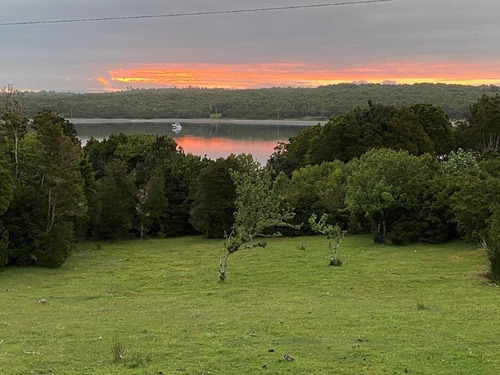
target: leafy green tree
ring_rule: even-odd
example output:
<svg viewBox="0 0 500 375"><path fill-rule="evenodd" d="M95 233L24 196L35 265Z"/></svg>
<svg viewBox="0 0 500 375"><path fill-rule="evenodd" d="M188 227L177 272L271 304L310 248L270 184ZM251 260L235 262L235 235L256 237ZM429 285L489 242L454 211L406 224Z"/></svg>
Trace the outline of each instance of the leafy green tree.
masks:
<svg viewBox="0 0 500 375"><path fill-rule="evenodd" d="M45 235L47 210L45 193L41 184L43 172L40 142L35 133L30 133L19 142L20 174L15 186L13 198L4 218L4 224L8 232L8 263L23 266L38 264L35 253L42 247L42 239Z"/></svg>
<svg viewBox="0 0 500 375"><path fill-rule="evenodd" d="M296 136L290 139L288 143L280 146L272 156L271 159L270 166L273 166L278 173L282 170L289 175L290 175L293 170L308 164L307 159L307 153L310 148L312 141L321 134L322 130L321 126L317 125L306 129L302 131ZM283 169L276 167L281 165L285 165ZM287 161L283 160L285 157Z"/></svg>
<svg viewBox="0 0 500 375"><path fill-rule="evenodd" d="M500 157L496 157L494 158L490 158L481 160L481 161L478 165L479 169L487 173L493 177L498 178L500 178Z"/></svg>
<svg viewBox="0 0 500 375"><path fill-rule="evenodd" d="M291 177L292 173L299 165L293 162L287 152L286 148L289 143L283 142L278 142L274 149L274 152L268 160L266 166L273 171L273 177L276 178L282 171L287 177Z"/></svg>
<svg viewBox="0 0 500 375"><path fill-rule="evenodd" d="M96 181L99 180L106 174L107 165L115 158L115 152L120 142L125 142L127 137L127 136L123 134L112 135L107 139L100 141L96 139L92 138L85 144L84 151L85 155L92 166Z"/></svg>
<svg viewBox="0 0 500 375"><path fill-rule="evenodd" d="M124 161L114 160L107 165L106 174L102 179L100 183L100 206L99 223L97 231L99 237L111 239L120 239L129 237L133 226L133 222L136 205L136 190L132 178L126 174L127 167Z"/></svg>
<svg viewBox="0 0 500 375"><path fill-rule="evenodd" d="M68 120L61 116L56 114L49 110L45 110L38 113L33 119L32 127L36 130L52 127L60 129L63 135L69 139L73 144L80 146L80 142L77 137L77 133L75 128L73 124Z"/></svg>
<svg viewBox="0 0 500 375"><path fill-rule="evenodd" d="M345 169L345 164L338 160L331 162L324 162L319 165L306 166L294 171L290 180L286 176L282 175L277 179L279 182L278 186L285 200L294 210L295 216L292 222L297 225L308 222L310 216L316 212L328 214L334 222L339 222L343 225L347 226L348 214L345 208L345 191L347 176ZM301 228L301 233L310 233L310 228L304 224Z"/></svg>
<svg viewBox="0 0 500 375"><path fill-rule="evenodd" d="M3 215L9 206L13 196L13 184L11 176L6 164L0 156L0 216Z"/></svg>
<svg viewBox="0 0 500 375"><path fill-rule="evenodd" d="M27 133L27 128L28 120L25 116L12 112L6 112L1 115L0 120L0 134L4 137L5 141L12 144L12 148L14 159L16 173L15 171L16 178L19 173L19 159L18 154L19 142L22 137Z"/></svg>
<svg viewBox="0 0 500 375"><path fill-rule="evenodd" d="M448 181L447 186L450 186L447 192L449 203L453 211L453 220L457 225L457 232L468 240L479 241L485 230L488 219L492 215L492 210L496 204L500 203L499 196L495 191L497 187L499 179L495 174L491 175L485 171L480 170L478 161L473 153L459 149L458 151L450 153L447 159L442 164L443 176Z"/></svg>
<svg viewBox="0 0 500 375"><path fill-rule="evenodd" d="M414 155L419 155L430 152L434 152L433 144L416 114L406 107L399 109L393 106L386 106L370 102L368 109L356 108L346 114L332 117L326 125L312 130L307 129L295 137L290 139L289 144L285 145L280 155L291 160L293 165L300 167L309 164L320 164L325 161L332 161L336 159L347 162L354 158L358 157L372 148L387 148L395 150L405 150Z"/></svg>
<svg viewBox="0 0 500 375"><path fill-rule="evenodd" d="M468 146L473 149L477 149L484 153L492 152L496 153L500 152L500 95L497 94L493 96L483 95L471 108L470 115L462 126L460 130L463 134Z"/></svg>
<svg viewBox="0 0 500 375"><path fill-rule="evenodd" d="M84 215L86 208L86 201L83 191L83 181L80 171L80 163L83 156L79 142L76 138L76 133L72 125L61 117L46 111L36 116L33 120L33 127L36 131L37 137L41 146L41 154L42 176L41 186L45 189L47 196L47 214L46 233L50 233L57 219L65 220L71 217Z"/></svg>
<svg viewBox="0 0 500 375"><path fill-rule="evenodd" d="M164 177L165 194L168 201L168 207L164 214L165 236L178 236L196 233L189 221L190 217L190 210L192 206L192 198L189 191L208 161L194 155L181 153L176 153L169 158L164 159L160 167L161 172Z"/></svg>
<svg viewBox="0 0 500 375"><path fill-rule="evenodd" d="M460 174L461 172L473 170L478 170L478 165L476 157L471 152L467 152L460 148L456 151L452 151L444 162L443 165L443 169L446 174L451 175Z"/></svg>
<svg viewBox="0 0 500 375"><path fill-rule="evenodd" d="M206 167L199 175L192 187L191 196L193 201L191 206L190 215L190 222L197 231L210 238L221 238L230 231L234 219L233 214L235 210L236 189L231 178L231 172L234 171L244 172L248 167L250 155L231 155L225 159L220 158L213 162L209 163Z"/></svg>
<svg viewBox="0 0 500 375"><path fill-rule="evenodd" d="M407 151L413 155L421 155L427 153L434 153L433 145L428 135L425 131L423 127L419 122L418 118L410 109L403 107L390 118L383 130L382 135L383 140L382 145L383 147L398 151L402 150Z"/></svg>
<svg viewBox="0 0 500 375"><path fill-rule="evenodd" d="M328 215L324 213L318 221L316 214L313 213L309 219L309 224L312 230L318 233L326 235L328 241L328 245L330 254L330 258L329 262L330 266L341 266L342 262L338 254L338 250L341 244L343 238L345 234L337 224L333 225L327 223Z"/></svg>
<svg viewBox="0 0 500 375"><path fill-rule="evenodd" d="M266 247L264 242L254 242L257 237L265 235L267 231L272 230L278 227L290 225L286 223L294 216L292 210L282 202L282 198L276 190L271 178L271 171L266 169L259 169L256 165L253 170L249 172L241 173L236 171L232 172L231 176L236 186L236 195L234 221L231 232L224 242L224 254L221 259L219 272L221 281L225 281L227 274L227 269L228 257L241 249L257 247Z"/></svg>
<svg viewBox="0 0 500 375"><path fill-rule="evenodd" d="M447 154L455 148L455 141L451 123L447 115L441 108L431 104L417 104L410 107L410 110L417 115L419 123L432 142L432 146L435 152L439 155Z"/></svg>
<svg viewBox="0 0 500 375"><path fill-rule="evenodd" d="M394 244L401 245L416 242L441 243L457 237L456 226L454 218L454 212L451 206L450 197L456 189L456 184L449 176L441 174L439 169L417 187L416 196L416 202L412 208L402 209L395 213L395 220L390 230L387 235L388 240Z"/></svg>
<svg viewBox="0 0 500 375"><path fill-rule="evenodd" d="M431 173L425 159L413 156L406 152L381 149L379 150L372 150L363 155L347 180L346 199L346 206L351 212L363 214L371 221L375 234L375 242L385 242L387 233L392 230L392 225L405 213L412 210L418 202L418 193L423 183L431 177Z"/></svg>
<svg viewBox="0 0 500 375"><path fill-rule="evenodd" d="M500 179L492 177L486 173L473 169L454 176L460 187L452 196L451 201L455 216L459 233L467 239L477 242L484 236L487 229L489 220L494 212L500 205Z"/></svg>
<svg viewBox="0 0 500 375"><path fill-rule="evenodd" d="M415 211L415 215L409 215L408 219L404 225L398 229L405 229L405 233L393 233L397 230L393 228L392 240L399 238L404 243L406 238L410 242L416 241L420 242L439 243L445 242L457 237L456 224L454 218L454 212L452 207L450 198L457 189L456 180L455 182L451 176L440 174L438 170L433 177L424 182L419 191L417 207ZM404 222L401 219L395 226Z"/></svg>
<svg viewBox="0 0 500 375"><path fill-rule="evenodd" d="M83 181L83 190L87 203L87 209L84 215L76 217L74 223L74 228L75 236L78 241L83 241L88 238L95 238L96 234L95 229L96 229L99 212L99 207L98 184L95 179L95 175L87 156L84 155L80 161L79 168Z"/></svg>
<svg viewBox="0 0 500 375"><path fill-rule="evenodd" d="M48 111L44 111L34 117L32 126L36 131L36 136L41 146L40 152L42 171L41 187L46 199L45 207L47 212L45 222L45 234L41 239L41 248L34 252L37 265L55 267L61 266L69 255L71 246L74 242L73 231L73 219L85 215L87 207L83 189L84 183L80 171L80 163L83 155L73 125L63 118Z"/></svg>
<svg viewBox="0 0 500 375"><path fill-rule="evenodd" d="M18 177L13 200L8 212L5 223L9 232L9 242L8 257L10 263L21 265L33 265L51 267L57 267L63 264L70 252L74 240L73 225L76 218L84 216L86 211L86 201L83 191L83 181L80 170L80 164L82 156L79 143L71 134L71 124L60 121L59 117L47 112L42 112L32 120L35 133L25 136L19 143L20 160Z"/></svg>
<svg viewBox="0 0 500 375"><path fill-rule="evenodd" d="M490 278L493 283L500 283L500 206L497 206L495 210L489 220L489 224L487 228L481 237L481 242L482 246L486 253L489 261L490 266L490 270L489 274Z"/></svg>
<svg viewBox="0 0 500 375"><path fill-rule="evenodd" d="M195 233L189 222L189 213L191 202L189 191L195 180L205 165L206 161L177 149L177 145L174 140L165 136L137 135L111 135L106 141L89 140L84 150L92 167L96 180L101 182L108 173L108 166L116 160L124 162L127 178L135 184L136 189L141 189L138 198L140 203L131 219L133 228L137 228L140 236L141 222L144 230L143 235L154 236L175 236ZM148 185L153 177L154 194L155 200L163 194L168 204L162 198L155 210L146 209L144 205L148 205L146 197ZM98 236L109 236L99 231L98 220L92 220L91 233L99 233ZM100 208L92 204L92 211L103 212ZM160 177L163 187L159 187ZM163 193L155 194L162 189ZM159 213L160 207L163 212Z"/></svg>
<svg viewBox="0 0 500 375"><path fill-rule="evenodd" d="M147 234L151 234L155 236L163 236L165 230L162 218L168 206L168 202L165 195L164 184L164 180L160 173L152 176L144 187L138 191L138 203L136 208L140 221L140 238L142 239Z"/></svg>
<svg viewBox="0 0 500 375"><path fill-rule="evenodd" d="M1 89L2 99L2 107L0 111L0 138L9 143L12 143L12 149L14 157L15 169L15 175L17 179L19 171L18 146L21 139L27 132L28 119L24 110L22 103L23 96L19 91L14 89L13 85L9 85Z"/></svg>
<svg viewBox="0 0 500 375"><path fill-rule="evenodd" d="M307 153L307 163L314 164L319 164L324 161L332 161L336 159L347 162L353 158L359 156L371 148L376 147L380 147L382 143L382 138L371 125L374 119L368 117L375 111L362 111L358 108L343 115L333 117L323 128L321 134L317 135L310 143ZM379 115L377 121L382 121L383 116ZM386 111L380 110L381 113ZM385 112L384 115L389 115Z"/></svg>
<svg viewBox="0 0 500 375"><path fill-rule="evenodd" d="M0 267L4 266L7 260L8 233L6 229L3 224L3 215L7 210L12 200L13 196L13 185L11 175L7 167L0 157Z"/></svg>

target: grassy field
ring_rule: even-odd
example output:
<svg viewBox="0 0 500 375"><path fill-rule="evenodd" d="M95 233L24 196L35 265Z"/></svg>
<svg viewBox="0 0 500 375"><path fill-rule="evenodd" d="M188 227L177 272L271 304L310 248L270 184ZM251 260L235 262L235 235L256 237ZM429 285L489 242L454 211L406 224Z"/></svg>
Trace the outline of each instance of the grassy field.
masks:
<svg viewBox="0 0 500 375"><path fill-rule="evenodd" d="M218 260L221 253L221 241L191 237L174 239L104 243L100 249L95 243L87 243L59 269L32 269L8 268L0 273L0 374L13 374L272 374L500 374L500 289L490 285L482 275L486 270L486 259L481 252L462 242L436 246L430 245L396 247L373 244L369 236L346 237L341 248L342 267L329 267L326 240L321 237L281 238L269 240L267 248L242 251L229 258L228 278L225 283L218 282ZM114 350L125 357L114 362ZM295 361L287 361L283 356L291 356ZM298 249L301 242L306 250Z"/></svg>

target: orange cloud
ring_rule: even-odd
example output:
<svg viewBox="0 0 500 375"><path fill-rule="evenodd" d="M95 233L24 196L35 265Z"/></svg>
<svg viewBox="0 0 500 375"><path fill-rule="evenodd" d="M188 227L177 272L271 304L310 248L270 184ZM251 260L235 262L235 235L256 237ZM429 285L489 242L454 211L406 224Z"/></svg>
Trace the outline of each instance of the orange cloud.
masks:
<svg viewBox="0 0 500 375"><path fill-rule="evenodd" d="M113 87L112 89L110 82L105 78L103 77L97 77L96 80L103 85L105 90L108 91L113 91Z"/></svg>
<svg viewBox="0 0 500 375"><path fill-rule="evenodd" d="M475 85L496 83L500 82L500 62L471 63L463 62L451 62L381 61L363 65L341 66L333 66L322 64L288 63L234 64L202 64L194 63L140 64L125 68L109 70L107 78L102 77L96 78L107 89L119 90L126 86L141 87L181 87L236 88L285 87L316 87L322 85L359 81L374 83L383 83L389 81L400 83L435 83L439 82Z"/></svg>

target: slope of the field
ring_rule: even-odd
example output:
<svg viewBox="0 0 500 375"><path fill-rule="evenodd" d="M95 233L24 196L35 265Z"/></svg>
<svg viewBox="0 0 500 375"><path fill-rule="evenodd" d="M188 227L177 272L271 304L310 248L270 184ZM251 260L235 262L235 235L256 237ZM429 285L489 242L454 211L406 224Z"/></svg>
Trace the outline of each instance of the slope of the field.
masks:
<svg viewBox="0 0 500 375"><path fill-rule="evenodd" d="M443 245L416 245L404 247L377 245L367 236L346 237L341 248L342 267L329 267L326 239L319 237L269 239L267 248L241 251L229 258L228 278L224 283L218 282L218 260L221 253L221 242L197 237L97 244L88 242L59 269L8 268L0 273L0 374L7 374L262 374L499 374L500 291L482 276L487 267L484 253L461 241Z"/></svg>

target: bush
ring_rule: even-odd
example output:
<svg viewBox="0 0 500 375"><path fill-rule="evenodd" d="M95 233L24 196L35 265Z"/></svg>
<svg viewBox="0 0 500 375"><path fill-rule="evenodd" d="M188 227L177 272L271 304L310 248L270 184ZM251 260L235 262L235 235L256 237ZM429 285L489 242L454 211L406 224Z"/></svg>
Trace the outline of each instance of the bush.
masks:
<svg viewBox="0 0 500 375"><path fill-rule="evenodd" d="M477 242L488 230L488 223L494 211L495 207L500 205L500 179L496 179L483 172L469 171L459 176L454 177L460 184L460 189L453 194L451 200L458 231L465 239Z"/></svg>
<svg viewBox="0 0 500 375"><path fill-rule="evenodd" d="M385 242L387 234L392 231L392 227L401 217L417 210L419 205L419 198L426 182L432 178L434 169L427 157L415 157L406 152L398 152L386 149L370 150L358 160L353 160L353 171L347 179L347 183L345 201L347 209L353 214L358 215L364 214L366 218L370 220L375 242Z"/></svg>
<svg viewBox="0 0 500 375"><path fill-rule="evenodd" d="M414 222L412 222L408 217L403 216L399 220L395 222L390 231L387 235L387 239L392 243L400 246L407 245L415 241L415 234L419 231Z"/></svg>
<svg viewBox="0 0 500 375"><path fill-rule="evenodd" d="M72 224L67 222L62 222L54 225L53 229L45 236L43 238L41 242L42 246L34 251L34 256L37 258L35 263L37 266L53 268L60 267L66 260L70 254L71 247L73 243L73 233Z"/></svg>
<svg viewBox="0 0 500 375"><path fill-rule="evenodd" d="M496 211L495 211L490 220L490 224L486 233L482 238L482 244L483 248L486 252L489 262L490 269L488 275L493 283L500 283L500 208L497 207Z"/></svg>

